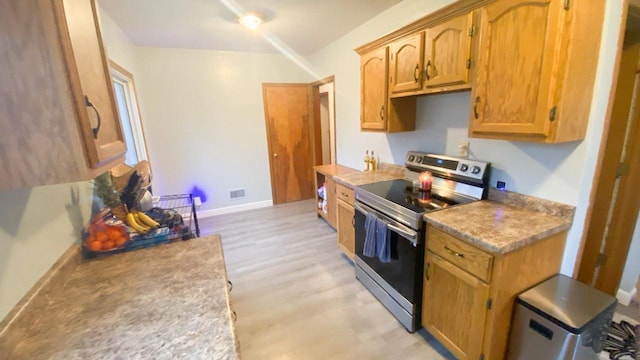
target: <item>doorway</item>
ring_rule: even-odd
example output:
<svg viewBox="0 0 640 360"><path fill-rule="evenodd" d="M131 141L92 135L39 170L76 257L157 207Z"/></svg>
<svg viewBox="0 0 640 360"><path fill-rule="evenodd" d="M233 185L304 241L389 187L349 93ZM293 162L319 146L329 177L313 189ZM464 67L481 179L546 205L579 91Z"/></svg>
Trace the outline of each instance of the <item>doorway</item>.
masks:
<svg viewBox="0 0 640 360"><path fill-rule="evenodd" d="M314 160L313 135L312 86L308 84L283 84L263 83L263 95L271 180L273 203L278 204L314 198L314 185L313 170Z"/></svg>
<svg viewBox="0 0 640 360"><path fill-rule="evenodd" d="M594 179L594 185L587 216L582 257L576 264L577 276L579 280L611 295L616 295L620 282L636 224L640 202L640 194L635 186L640 180L640 74L639 70L640 58L640 8L629 6L623 17L623 26L624 40L620 42L618 60L618 71L615 79L611 97L607 122L603 135L600 158Z"/></svg>
<svg viewBox="0 0 640 360"><path fill-rule="evenodd" d="M125 165L134 166L144 160L149 160L145 137L138 106L133 75L123 67L110 60L109 63L113 89L119 116L127 147L127 151L125 155Z"/></svg>
<svg viewBox="0 0 640 360"><path fill-rule="evenodd" d="M313 88L315 121L314 127L316 135L315 140L316 165L337 164L336 157L335 95L334 77L332 76L316 82L312 84Z"/></svg>

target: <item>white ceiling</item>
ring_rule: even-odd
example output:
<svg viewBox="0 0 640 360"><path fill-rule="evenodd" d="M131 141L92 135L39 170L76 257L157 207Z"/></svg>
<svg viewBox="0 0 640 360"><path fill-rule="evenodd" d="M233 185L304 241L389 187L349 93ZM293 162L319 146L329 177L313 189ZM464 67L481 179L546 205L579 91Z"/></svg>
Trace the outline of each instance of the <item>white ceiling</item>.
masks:
<svg viewBox="0 0 640 360"><path fill-rule="evenodd" d="M279 52L264 37L275 39L275 43L282 44L299 54L308 55L324 47L402 0L210 0L98 0L103 10L107 12L135 45L144 46L186 48L258 52ZM254 11L263 15L266 21L255 33L237 23L236 12Z"/></svg>

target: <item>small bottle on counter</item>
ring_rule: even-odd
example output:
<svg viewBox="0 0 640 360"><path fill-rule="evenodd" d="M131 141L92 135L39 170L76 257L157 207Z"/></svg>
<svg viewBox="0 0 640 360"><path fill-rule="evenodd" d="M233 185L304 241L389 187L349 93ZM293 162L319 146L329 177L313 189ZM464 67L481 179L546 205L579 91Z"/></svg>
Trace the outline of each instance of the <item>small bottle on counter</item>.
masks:
<svg viewBox="0 0 640 360"><path fill-rule="evenodd" d="M377 160L374 154L374 153L373 149L371 152L370 163L370 170L377 170Z"/></svg>
<svg viewBox="0 0 640 360"><path fill-rule="evenodd" d="M371 159L369 155L369 151L367 149L366 152L364 159L365 164L364 169L364 171L366 171L370 170L370 163Z"/></svg>

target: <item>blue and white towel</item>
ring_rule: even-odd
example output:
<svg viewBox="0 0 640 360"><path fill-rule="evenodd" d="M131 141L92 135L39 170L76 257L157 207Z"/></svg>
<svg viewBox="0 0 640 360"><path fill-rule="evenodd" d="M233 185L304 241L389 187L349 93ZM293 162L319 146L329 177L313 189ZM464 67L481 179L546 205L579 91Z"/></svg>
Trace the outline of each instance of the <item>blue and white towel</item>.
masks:
<svg viewBox="0 0 640 360"><path fill-rule="evenodd" d="M375 257L377 248L376 243L376 229L377 217L371 213L367 213L365 221L365 233L366 231L363 253L364 256L371 257Z"/></svg>
<svg viewBox="0 0 640 360"><path fill-rule="evenodd" d="M386 263L390 262L390 255L391 249L389 235L389 231L387 223L383 220L370 213L366 215L365 224L365 239L363 251L363 255L369 257L377 257L381 262Z"/></svg>

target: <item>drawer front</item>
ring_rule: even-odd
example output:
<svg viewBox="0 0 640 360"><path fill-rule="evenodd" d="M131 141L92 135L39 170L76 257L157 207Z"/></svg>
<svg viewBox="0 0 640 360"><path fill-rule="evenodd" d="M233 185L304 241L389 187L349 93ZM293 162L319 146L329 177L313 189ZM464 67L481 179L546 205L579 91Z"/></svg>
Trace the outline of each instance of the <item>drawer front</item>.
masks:
<svg viewBox="0 0 640 360"><path fill-rule="evenodd" d="M354 205L354 190L347 187L341 184L337 184L336 187L337 198L342 200L351 205Z"/></svg>
<svg viewBox="0 0 640 360"><path fill-rule="evenodd" d="M438 229L427 226L426 243L429 250L471 274L486 282L490 282L493 260L493 256L470 245Z"/></svg>

